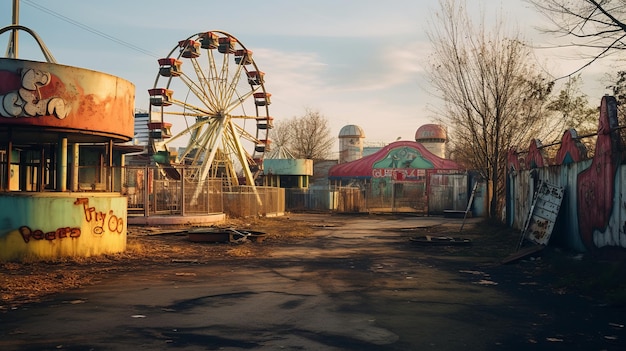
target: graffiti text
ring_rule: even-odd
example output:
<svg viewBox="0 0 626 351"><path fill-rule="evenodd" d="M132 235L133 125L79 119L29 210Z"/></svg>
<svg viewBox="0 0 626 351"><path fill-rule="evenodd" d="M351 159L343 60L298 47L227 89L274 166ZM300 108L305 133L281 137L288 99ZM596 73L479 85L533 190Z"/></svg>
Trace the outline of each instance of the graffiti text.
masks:
<svg viewBox="0 0 626 351"><path fill-rule="evenodd" d="M59 228L54 231L44 232L38 229L34 230L27 226L22 226L18 229L25 243L27 243L31 240L51 240L67 238L76 238L80 237L81 233L81 228L72 227L65 227Z"/></svg>
<svg viewBox="0 0 626 351"><path fill-rule="evenodd" d="M89 207L89 198L77 198L74 204L83 206L83 209L85 220L92 225L94 234L101 235L107 230L113 233L121 234L124 229L124 222L123 218L119 217L114 214L113 210L109 210L108 212L97 211L95 207Z"/></svg>

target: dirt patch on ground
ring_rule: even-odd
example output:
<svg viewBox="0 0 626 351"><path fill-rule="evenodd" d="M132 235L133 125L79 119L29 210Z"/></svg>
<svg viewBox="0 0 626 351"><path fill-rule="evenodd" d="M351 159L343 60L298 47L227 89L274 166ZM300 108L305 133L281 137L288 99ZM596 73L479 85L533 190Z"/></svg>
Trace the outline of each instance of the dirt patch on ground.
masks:
<svg viewBox="0 0 626 351"><path fill-rule="evenodd" d="M218 260L222 262L230 260L236 261L258 259L265 257L275 248L306 240L313 235L317 229L340 225L348 217L331 218L325 221L301 219L293 220L287 217L282 217L245 220L232 220L221 227L231 227L266 232L266 238L261 242L249 242L230 244L193 243L188 240L186 227L148 227L132 226L128 228L128 241L126 253L86 258L68 258L51 261L9 262L0 264L0 312L38 301L49 295L100 282L112 275L122 272L152 270L175 262L191 262L204 263ZM587 262L573 261L575 265L580 263L580 267L572 272L572 260L563 258L569 256L557 250L550 249L544 254L543 261L529 274L542 275L557 289L564 291L584 290L577 293L592 293L599 298L610 297L619 303L626 301L626 297L615 295L620 291L625 291L624 278L625 272L624 261L611 261L605 266L591 265ZM433 236L457 234L472 240L472 246L447 246L421 248L427 256L452 258L457 257L474 258L490 265L499 265L500 261L515 251L519 238L519 234L503 226L480 222L465 227L462 233L458 233L458 225L450 226L442 225L424 228L407 228L402 230L409 236ZM582 288L580 281L588 282Z"/></svg>
<svg viewBox="0 0 626 351"><path fill-rule="evenodd" d="M215 260L237 260L261 257L275 245L284 245L298 238L303 238L312 233L314 224L306 221L291 221L287 218L264 218L247 221L231 220L219 227L248 228L265 232L267 238L261 243L226 244L218 243L193 243L188 240L186 231L193 228L178 226L145 227L139 226L128 226L127 250L123 253L85 258L76 257L45 261L10 262L0 263L0 311L39 301L45 296L98 282L113 274L123 272L153 269L166 264L183 261L200 263Z"/></svg>

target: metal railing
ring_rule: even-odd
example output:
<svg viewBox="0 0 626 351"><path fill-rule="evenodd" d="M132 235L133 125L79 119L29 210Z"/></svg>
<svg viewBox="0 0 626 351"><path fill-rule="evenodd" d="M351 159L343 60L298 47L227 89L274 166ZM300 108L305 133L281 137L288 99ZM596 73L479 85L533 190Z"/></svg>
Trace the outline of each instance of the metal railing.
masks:
<svg viewBox="0 0 626 351"><path fill-rule="evenodd" d="M264 216L281 214L285 212L284 189L274 187L248 186L240 186L224 187L222 179L214 178L199 182L184 176L188 168L175 170L181 175L180 180L174 180L159 168L149 167L132 167L128 166L124 168L125 180L122 193L128 196L129 214L148 216L155 215L197 215L213 213L224 213L232 217Z"/></svg>

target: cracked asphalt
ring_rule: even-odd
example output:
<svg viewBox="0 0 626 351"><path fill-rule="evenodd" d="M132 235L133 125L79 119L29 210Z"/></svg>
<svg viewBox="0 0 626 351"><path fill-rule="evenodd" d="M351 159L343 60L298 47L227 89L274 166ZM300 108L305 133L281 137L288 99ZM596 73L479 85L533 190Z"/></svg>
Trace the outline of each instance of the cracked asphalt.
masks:
<svg viewBox="0 0 626 351"><path fill-rule="evenodd" d="M321 214L291 214L287 221L307 221L313 229L311 234L290 240L244 244L263 246L263 254L243 259L211 258L187 261L178 259L156 266L117 272L89 285L51 295L39 302L20 306L0 314L0 349L8 350L408 350L626 350L625 310L584 296L556 289L549 283L555 278L542 273L542 260L527 259L504 265L500 264L502 252L517 245L516 235L488 240L477 224L480 219L470 219L463 232L457 232L462 220L436 217L366 216L336 216ZM409 240L414 235L454 235L472 239L471 246L420 246ZM179 236L176 245L208 245L189 242ZM229 247L233 244L208 244Z"/></svg>

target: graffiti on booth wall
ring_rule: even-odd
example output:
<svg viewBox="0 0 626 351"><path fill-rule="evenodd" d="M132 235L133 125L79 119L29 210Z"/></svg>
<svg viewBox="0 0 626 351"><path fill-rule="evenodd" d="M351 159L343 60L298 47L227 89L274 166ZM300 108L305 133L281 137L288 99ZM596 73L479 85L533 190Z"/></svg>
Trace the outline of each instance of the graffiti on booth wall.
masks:
<svg viewBox="0 0 626 351"><path fill-rule="evenodd" d="M71 228L69 227L65 227L56 229L55 231L45 232L39 229L32 230L29 226L21 226L19 229L20 234L26 244L32 239L35 240L51 240L67 238L76 238L80 237L81 233L81 229L76 227Z"/></svg>
<svg viewBox="0 0 626 351"><path fill-rule="evenodd" d="M112 209L107 212L97 211L95 207L89 206L89 198L77 198L74 204L82 207L85 221L92 225L92 233L99 236L107 232L122 234L124 227L124 222L123 218L116 216ZM59 239L70 238L77 238L81 236L81 228L77 227L60 227L53 231L44 232L42 229L33 229L28 226L21 226L18 230L25 243L29 243L32 240L46 240L50 241Z"/></svg>
<svg viewBox="0 0 626 351"><path fill-rule="evenodd" d="M114 214L113 210L109 210L108 212L97 211L95 207L89 207L89 198L77 198L74 204L77 205L82 205L86 222L90 223L93 228L93 234L102 235L107 230L112 233L122 234L124 227L124 222L123 218L119 217Z"/></svg>
<svg viewBox="0 0 626 351"><path fill-rule="evenodd" d="M21 74L19 83L20 85L19 89L3 93L0 97L0 116L9 118L16 117L34 117L48 115L53 115L60 119L64 119L69 113L71 108L61 97L55 97L43 98L40 89L50 83L51 79L51 73L33 69L25 69ZM5 71L0 76L4 78L5 74L15 75ZM7 82L11 79L3 79Z"/></svg>

